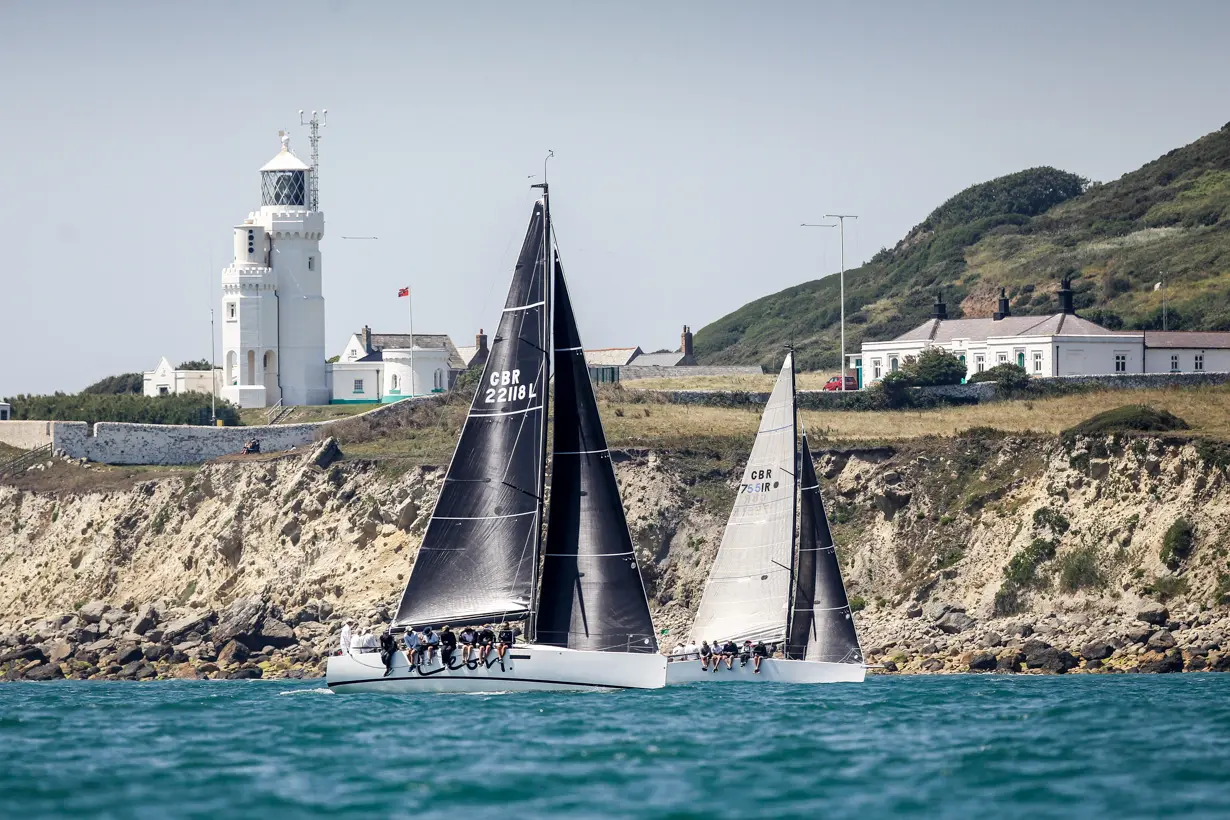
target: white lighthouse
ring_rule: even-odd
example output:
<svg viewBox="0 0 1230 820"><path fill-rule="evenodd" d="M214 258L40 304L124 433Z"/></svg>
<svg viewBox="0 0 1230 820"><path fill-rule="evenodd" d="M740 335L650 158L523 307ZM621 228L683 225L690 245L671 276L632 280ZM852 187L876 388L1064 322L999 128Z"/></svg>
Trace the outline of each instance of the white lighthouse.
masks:
<svg viewBox="0 0 1230 820"><path fill-rule="evenodd" d="M319 243L324 231L323 213L310 209L311 168L290 151L288 134L281 133L282 150L260 170L262 206L234 229L234 260L222 273L222 303L223 397L245 408L270 406L280 401L288 405L328 404L331 396L326 381L324 306Z"/></svg>

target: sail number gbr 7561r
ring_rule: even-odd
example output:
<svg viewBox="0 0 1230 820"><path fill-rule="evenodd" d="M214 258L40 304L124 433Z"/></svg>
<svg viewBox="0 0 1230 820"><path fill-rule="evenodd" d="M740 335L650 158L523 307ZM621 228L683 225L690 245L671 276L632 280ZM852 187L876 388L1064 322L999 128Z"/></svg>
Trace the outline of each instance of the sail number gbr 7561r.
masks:
<svg viewBox="0 0 1230 820"><path fill-rule="evenodd" d="M753 469L748 472L747 480L740 487L740 492L747 493L760 493L767 492L778 487L780 483L772 480L772 471L770 467L763 469Z"/></svg>
<svg viewBox="0 0 1230 820"><path fill-rule="evenodd" d="M493 371L488 380L489 385L484 392L484 403L499 403L537 398L534 382L527 384L520 382L520 369Z"/></svg>

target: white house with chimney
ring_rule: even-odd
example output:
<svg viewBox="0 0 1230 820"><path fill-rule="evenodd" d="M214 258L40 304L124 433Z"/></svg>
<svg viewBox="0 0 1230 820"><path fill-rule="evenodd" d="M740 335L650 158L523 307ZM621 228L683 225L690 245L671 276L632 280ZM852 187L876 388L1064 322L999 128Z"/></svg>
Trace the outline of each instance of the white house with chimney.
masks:
<svg viewBox="0 0 1230 820"><path fill-rule="evenodd" d="M967 377L1005 362L1020 365L1031 376L1041 377L1217 371L1230 372L1230 333L1179 331L1114 331L1075 315L1070 280L1064 279L1058 292L1058 313L1039 316L1011 316L1007 294L1002 290L993 317L949 319L942 299L937 297L930 320L889 341L863 341L859 353L847 355L847 363L862 388L899 369L907 357L915 356L933 346L950 351L966 363Z"/></svg>
<svg viewBox="0 0 1230 820"><path fill-rule="evenodd" d="M393 402L413 396L444 392L454 384L458 376L471 366L482 366L488 354L486 335L480 330L467 360L448 336L443 334L393 334L373 333L367 325L361 331L352 335L336 361L329 365L332 385L331 403Z"/></svg>

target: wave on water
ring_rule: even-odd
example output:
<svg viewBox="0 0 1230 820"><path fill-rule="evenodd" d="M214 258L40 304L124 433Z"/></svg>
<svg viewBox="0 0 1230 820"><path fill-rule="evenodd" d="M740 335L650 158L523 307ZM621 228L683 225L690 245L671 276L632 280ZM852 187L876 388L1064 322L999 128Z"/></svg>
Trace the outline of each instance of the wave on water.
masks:
<svg viewBox="0 0 1230 820"><path fill-rule="evenodd" d="M336 693L327 687L319 687L310 689L301 689L279 692L277 696L289 696L311 694L318 694L335 695Z"/></svg>

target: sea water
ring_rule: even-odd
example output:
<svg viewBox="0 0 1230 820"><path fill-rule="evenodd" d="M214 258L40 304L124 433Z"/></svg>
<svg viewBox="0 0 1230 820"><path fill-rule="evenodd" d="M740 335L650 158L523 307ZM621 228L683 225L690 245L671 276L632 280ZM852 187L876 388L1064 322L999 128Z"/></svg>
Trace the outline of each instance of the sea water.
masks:
<svg viewBox="0 0 1230 820"><path fill-rule="evenodd" d="M0 817L229 818L264 817L808 817L1230 817L1230 675L1185 674L1158 676L879 676L859 685L798 686L701 684L655 691L401 696L332 694L319 682L225 681L0 683Z"/></svg>

